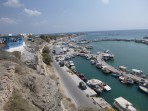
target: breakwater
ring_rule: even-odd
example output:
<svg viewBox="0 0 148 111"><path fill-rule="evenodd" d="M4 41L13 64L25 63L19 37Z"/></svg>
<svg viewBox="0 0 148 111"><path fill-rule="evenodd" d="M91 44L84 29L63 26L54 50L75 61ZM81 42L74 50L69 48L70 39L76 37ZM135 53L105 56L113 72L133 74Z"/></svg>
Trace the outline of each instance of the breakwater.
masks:
<svg viewBox="0 0 148 111"><path fill-rule="evenodd" d="M100 38L102 39L88 40L84 40L86 39L76 41L76 43L81 44L90 43L91 42L95 42L108 41L118 41L131 42L140 43L148 45L148 39L129 39L115 38Z"/></svg>

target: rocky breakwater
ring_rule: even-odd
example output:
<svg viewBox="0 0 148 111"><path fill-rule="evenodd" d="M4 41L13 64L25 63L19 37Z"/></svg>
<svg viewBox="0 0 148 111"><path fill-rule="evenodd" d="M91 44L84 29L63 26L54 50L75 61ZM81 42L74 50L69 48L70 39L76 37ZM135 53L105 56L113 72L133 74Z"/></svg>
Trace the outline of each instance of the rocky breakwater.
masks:
<svg viewBox="0 0 148 111"><path fill-rule="evenodd" d="M9 64L8 66L3 66L1 63L0 66L0 110L2 110L4 105L8 102L10 97L11 97L13 91L13 87L11 86L13 86L14 72L14 68L15 68L13 64Z"/></svg>

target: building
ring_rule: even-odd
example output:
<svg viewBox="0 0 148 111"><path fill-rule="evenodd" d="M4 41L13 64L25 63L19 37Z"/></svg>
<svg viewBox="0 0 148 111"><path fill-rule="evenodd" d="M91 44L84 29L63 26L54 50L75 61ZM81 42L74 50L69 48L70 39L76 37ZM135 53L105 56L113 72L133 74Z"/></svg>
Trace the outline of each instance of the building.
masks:
<svg viewBox="0 0 148 111"><path fill-rule="evenodd" d="M59 54L64 54L64 52L61 46L58 45L54 47L54 53L58 55Z"/></svg>
<svg viewBox="0 0 148 111"><path fill-rule="evenodd" d="M21 36L14 36L10 35L8 36L1 36L0 39L0 50L5 50L10 52L17 51L22 51L23 50L25 45L24 38Z"/></svg>

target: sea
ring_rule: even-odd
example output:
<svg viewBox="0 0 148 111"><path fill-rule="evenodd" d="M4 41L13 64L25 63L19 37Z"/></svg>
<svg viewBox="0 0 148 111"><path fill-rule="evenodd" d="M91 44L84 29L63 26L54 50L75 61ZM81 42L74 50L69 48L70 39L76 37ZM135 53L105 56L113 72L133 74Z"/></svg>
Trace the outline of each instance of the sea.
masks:
<svg viewBox="0 0 148 111"><path fill-rule="evenodd" d="M118 79L111 76L107 74L104 74L101 70L96 68L96 66L91 64L90 62L91 61L81 57L77 57L72 59L73 60L76 67L77 71L84 74L88 80L91 79L95 78L100 80L108 84L112 89L112 90L108 92L104 92L98 95L98 96L103 98L109 103L112 105L114 101L114 99L118 97L122 97L126 99L133 104L134 107L139 111L148 111L148 94L145 93L141 91L138 87L138 85L126 85L120 82ZM92 51L90 52L95 54L100 51L108 50L115 55L114 61L108 61L107 63L115 67L122 66L126 66L130 72L132 68L133 69L137 69L142 70L148 77L148 45L140 43L131 42L117 41L103 41L99 42L92 42L85 45L92 45L93 47ZM100 38L113 38L134 39L141 39L144 37L148 36L148 30L121 30L119 31L106 31L86 32L80 36L75 38L75 40L80 40L84 39L89 40L94 40Z"/></svg>

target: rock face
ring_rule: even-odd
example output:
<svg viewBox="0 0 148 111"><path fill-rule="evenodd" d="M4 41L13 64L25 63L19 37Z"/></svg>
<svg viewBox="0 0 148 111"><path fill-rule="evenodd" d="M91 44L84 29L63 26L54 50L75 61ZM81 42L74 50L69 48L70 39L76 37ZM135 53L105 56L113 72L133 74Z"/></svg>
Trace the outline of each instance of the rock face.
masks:
<svg viewBox="0 0 148 111"><path fill-rule="evenodd" d="M39 110L44 111L62 111L61 104L61 99L62 97L56 82L55 81L51 79L49 75L39 75L36 71L29 68L25 66L15 63L7 61L4 61L0 62L0 71L1 69L0 76L0 111L3 110L4 105L8 102L10 97L11 97L14 90L20 91L18 92L21 93L23 97L24 98L30 103L32 107L37 107ZM5 66L9 65L8 66L8 67ZM25 110L27 111L27 109Z"/></svg>
<svg viewBox="0 0 148 111"><path fill-rule="evenodd" d="M5 67L0 65L0 71L1 69L0 78L0 108L1 110L7 101L8 103L8 101L12 94L13 90L12 83L13 85L12 81L13 83L14 71L14 65L9 65L11 66Z"/></svg>
<svg viewBox="0 0 148 111"><path fill-rule="evenodd" d="M17 110L13 109L12 111L18 111L19 108L15 107L14 103L12 104L10 103L14 100L12 100L12 96L13 96L15 91L22 95L23 101L26 100L28 105L29 103L29 108L31 107L39 110L34 110L36 111L62 111L61 102L62 96L58 86L57 81L54 80L46 69L48 67L42 62L41 51L42 53L41 49L39 52L30 52L28 55L28 51L22 53L23 56L22 56L21 60L19 60L12 55L13 54L7 52L3 54L0 51L0 111L8 111L12 108L9 107L17 108ZM40 67L43 73L37 71L37 65ZM25 108L21 108L25 110L22 111L30 111L30 109ZM15 101L16 104L19 101ZM26 54L27 56L25 59ZM37 46L36 43L35 46ZM7 56L4 55L7 54ZM50 67L52 66L47 66ZM17 99L20 100L22 99Z"/></svg>

